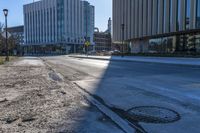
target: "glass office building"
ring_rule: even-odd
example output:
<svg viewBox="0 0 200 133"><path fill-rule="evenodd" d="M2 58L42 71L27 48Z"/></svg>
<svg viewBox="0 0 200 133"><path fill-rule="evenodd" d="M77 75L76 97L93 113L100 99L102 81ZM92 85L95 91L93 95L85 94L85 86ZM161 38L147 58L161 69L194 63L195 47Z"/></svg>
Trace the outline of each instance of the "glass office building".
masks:
<svg viewBox="0 0 200 133"><path fill-rule="evenodd" d="M130 44L132 53L139 53L143 52L148 53L177 53L181 52L186 53L200 53L200 0L113 0L113 41L116 43L120 43L122 40L122 31L121 24L125 24L125 32L124 30L125 41Z"/></svg>
<svg viewBox="0 0 200 133"><path fill-rule="evenodd" d="M84 44L86 40L93 44L94 22L94 6L90 5L90 3L86 1L76 0L42 0L30 4L24 5L24 21L25 43L24 45L25 53L31 53L36 54L41 53L48 54L59 53L64 54L78 52L83 51Z"/></svg>

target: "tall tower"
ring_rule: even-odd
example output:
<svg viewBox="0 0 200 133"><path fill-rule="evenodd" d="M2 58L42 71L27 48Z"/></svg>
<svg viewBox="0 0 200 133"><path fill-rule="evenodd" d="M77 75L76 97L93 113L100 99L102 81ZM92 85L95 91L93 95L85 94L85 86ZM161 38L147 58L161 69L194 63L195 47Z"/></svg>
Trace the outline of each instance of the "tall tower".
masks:
<svg viewBox="0 0 200 133"><path fill-rule="evenodd" d="M107 26L107 30L104 32L111 34L112 30L112 22L111 18L109 18Z"/></svg>
<svg viewBox="0 0 200 133"><path fill-rule="evenodd" d="M108 32L111 33L112 22L110 17L109 19L108 22Z"/></svg>

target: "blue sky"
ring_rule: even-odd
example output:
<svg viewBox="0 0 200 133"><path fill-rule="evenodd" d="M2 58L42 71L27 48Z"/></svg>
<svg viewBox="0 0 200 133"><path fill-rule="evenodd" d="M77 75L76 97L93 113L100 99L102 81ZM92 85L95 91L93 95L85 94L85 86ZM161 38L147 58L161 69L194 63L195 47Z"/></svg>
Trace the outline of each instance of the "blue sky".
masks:
<svg viewBox="0 0 200 133"><path fill-rule="evenodd" d="M8 25L10 26L14 26L23 24L23 4L26 4L31 2L34 0L0 0L0 22L4 22L4 18L2 10L5 8L9 9L9 18ZM107 21L110 16L111 18L112 12L112 0L88 0L91 4L95 6L95 26L99 28L102 31L106 30L107 26Z"/></svg>

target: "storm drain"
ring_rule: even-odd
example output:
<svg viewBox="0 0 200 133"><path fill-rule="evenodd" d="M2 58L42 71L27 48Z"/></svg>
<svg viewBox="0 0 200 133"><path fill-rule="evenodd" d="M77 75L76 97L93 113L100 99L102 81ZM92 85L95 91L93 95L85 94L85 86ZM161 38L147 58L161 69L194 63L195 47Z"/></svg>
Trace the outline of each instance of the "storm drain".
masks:
<svg viewBox="0 0 200 133"><path fill-rule="evenodd" d="M153 106L139 106L141 107L136 107L132 108L127 111L128 118L132 120L133 121L139 122L152 123L170 123L180 120L180 116L176 111L169 109L161 107Z"/></svg>

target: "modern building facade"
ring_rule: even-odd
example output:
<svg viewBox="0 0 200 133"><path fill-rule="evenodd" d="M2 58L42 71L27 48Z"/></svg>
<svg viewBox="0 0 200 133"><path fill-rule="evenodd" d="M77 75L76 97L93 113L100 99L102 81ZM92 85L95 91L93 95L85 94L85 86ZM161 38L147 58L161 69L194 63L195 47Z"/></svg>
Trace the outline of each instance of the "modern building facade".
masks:
<svg viewBox="0 0 200 133"><path fill-rule="evenodd" d="M113 0L113 41L116 43L121 43L123 40L131 46L131 52L136 53L144 52L157 53L169 53L184 52L193 53L200 52L200 0ZM124 30L122 30L122 24L124 24Z"/></svg>
<svg viewBox="0 0 200 133"><path fill-rule="evenodd" d="M7 29L9 38L8 39L8 47L9 55L20 55L21 53L21 46L25 45L24 44L24 26L22 25L20 26L8 27ZM1 36L0 37L0 54L3 53L5 53L6 48L5 45L5 37ZM4 30L5 32L5 27Z"/></svg>
<svg viewBox="0 0 200 133"><path fill-rule="evenodd" d="M100 32L98 28L95 28L94 37L95 47L95 51L99 52L106 51L110 51L111 49L112 44L111 33L111 29L112 23L111 18L108 19L107 30L104 32Z"/></svg>
<svg viewBox="0 0 200 133"><path fill-rule="evenodd" d="M111 34L106 32L95 32L94 35L95 49L96 52L109 51L111 50L111 45L112 43L111 38Z"/></svg>
<svg viewBox="0 0 200 133"><path fill-rule="evenodd" d="M24 26L17 26L13 27L8 27L8 29L7 29L10 34L18 41L17 44L18 45L24 45Z"/></svg>
<svg viewBox="0 0 200 133"><path fill-rule="evenodd" d="M76 52L80 50L83 50L85 41L89 41L93 45L94 22L94 6L90 5L87 1L75 0L43 0L24 5L24 23L25 39L25 43L24 47L26 52L33 52L39 53L44 52L49 53L56 53L59 51L64 54L72 52Z"/></svg>

